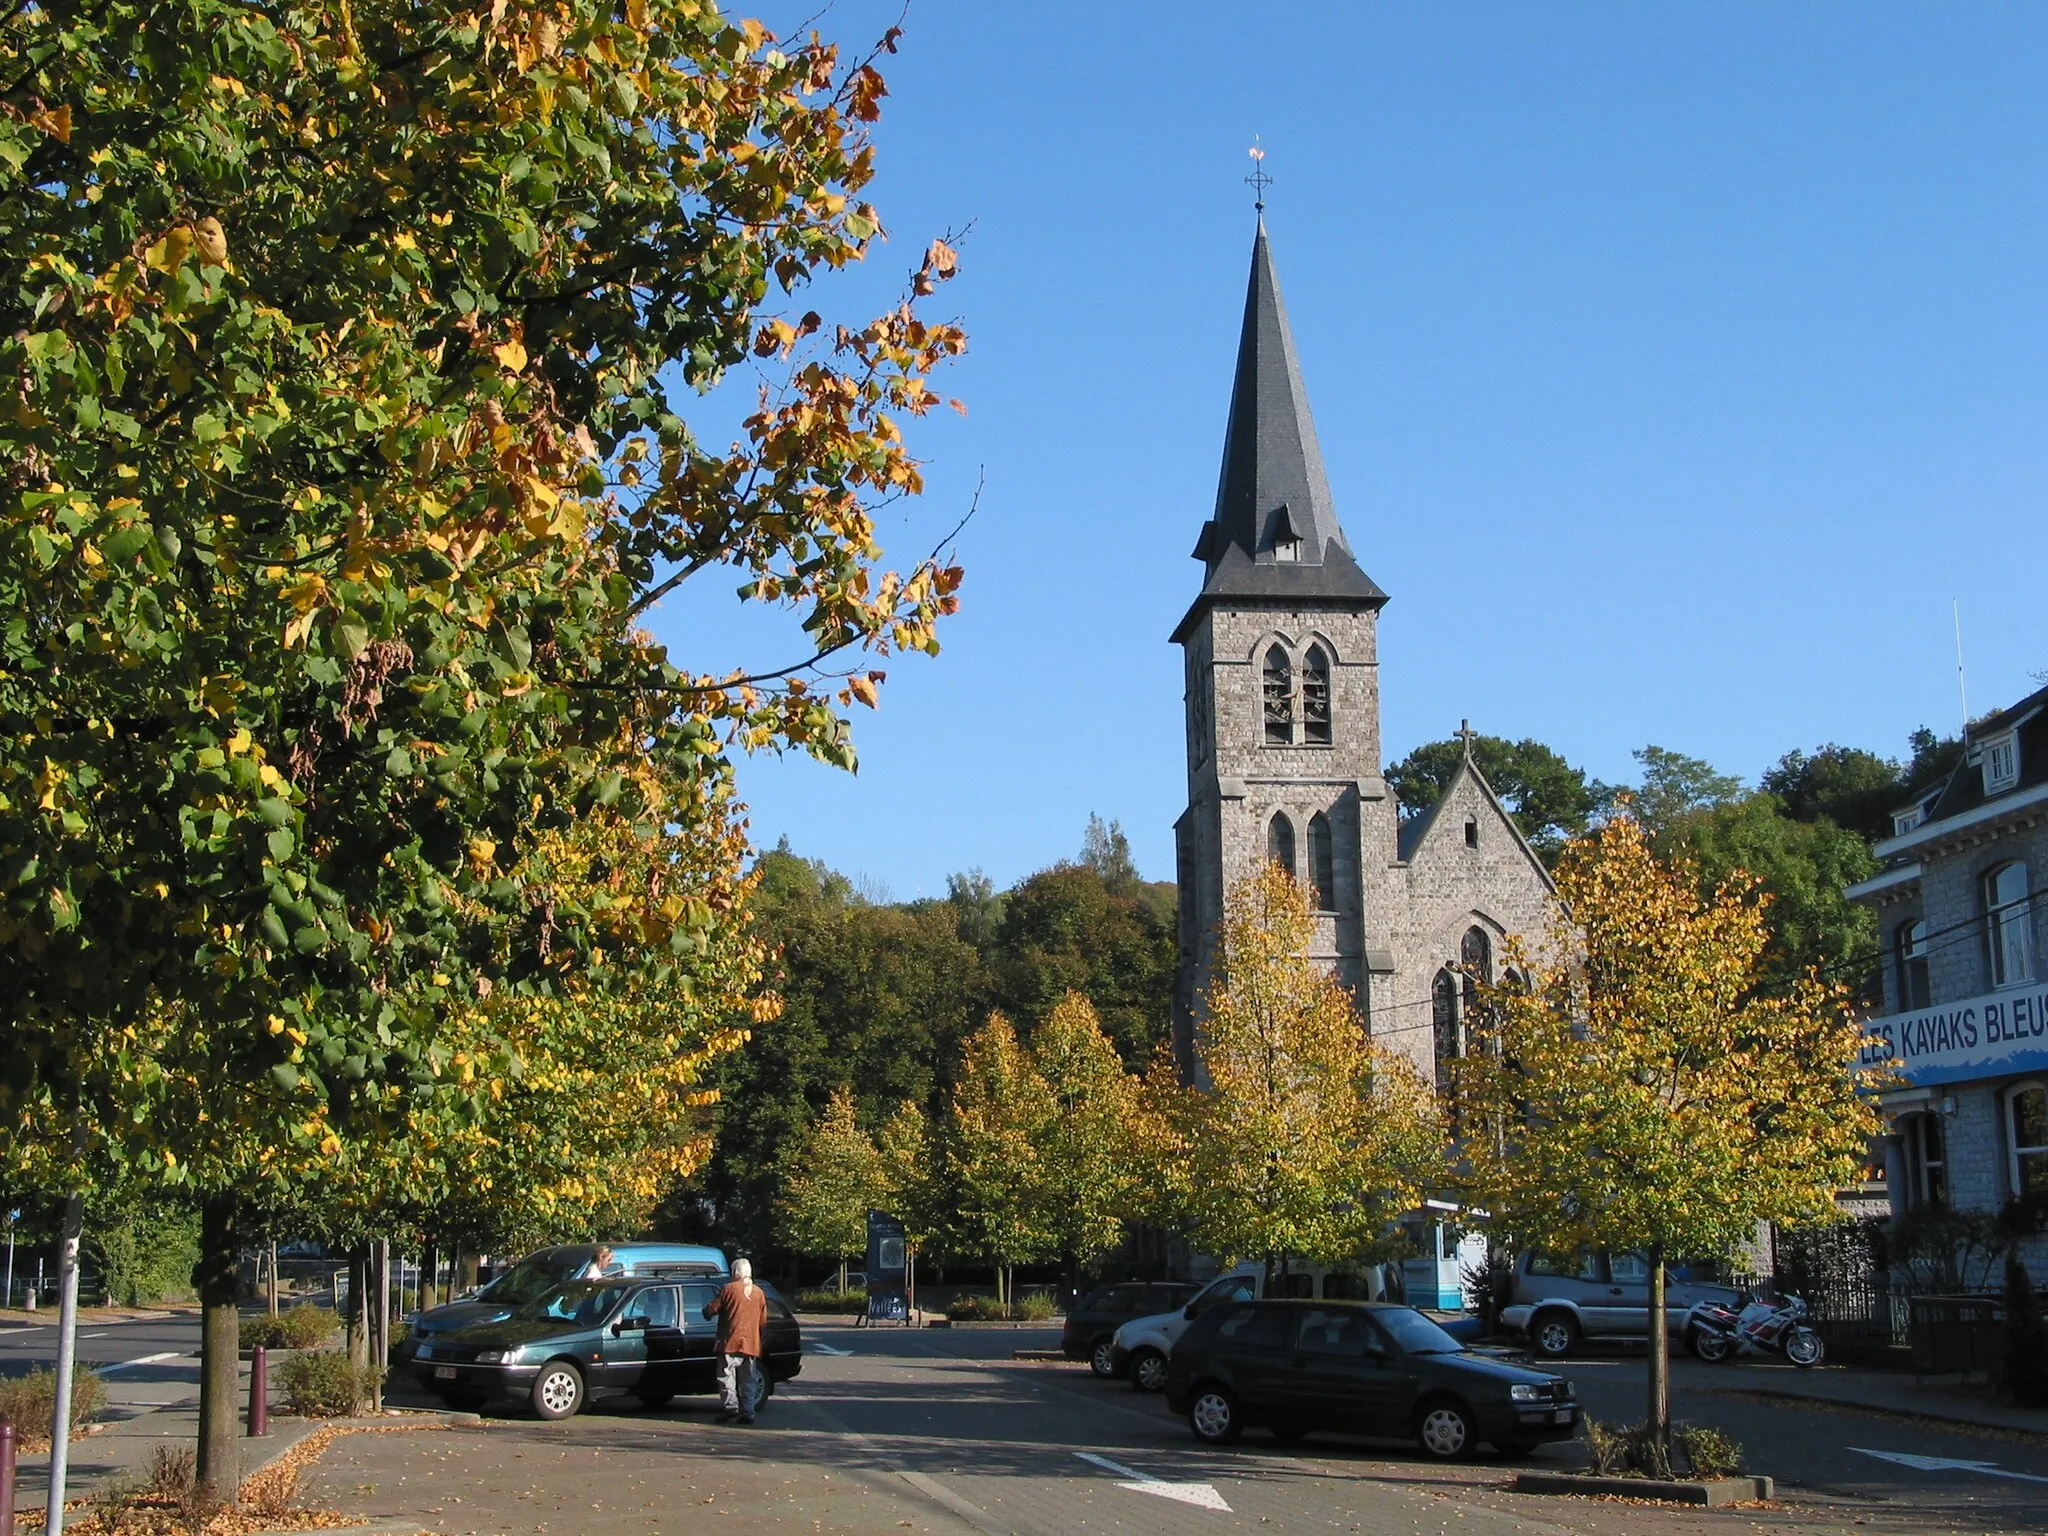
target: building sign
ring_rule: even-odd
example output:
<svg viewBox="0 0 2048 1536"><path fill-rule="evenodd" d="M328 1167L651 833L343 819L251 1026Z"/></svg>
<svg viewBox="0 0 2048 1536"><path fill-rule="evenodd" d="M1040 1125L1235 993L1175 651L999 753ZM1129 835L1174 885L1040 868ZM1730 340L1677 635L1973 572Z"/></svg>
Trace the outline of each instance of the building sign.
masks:
<svg viewBox="0 0 2048 1536"><path fill-rule="evenodd" d="M1974 1079L2048 1070L2048 986L2036 984L1866 1021L1858 1066L1864 1068L1894 1067L1912 1087L1924 1087Z"/></svg>

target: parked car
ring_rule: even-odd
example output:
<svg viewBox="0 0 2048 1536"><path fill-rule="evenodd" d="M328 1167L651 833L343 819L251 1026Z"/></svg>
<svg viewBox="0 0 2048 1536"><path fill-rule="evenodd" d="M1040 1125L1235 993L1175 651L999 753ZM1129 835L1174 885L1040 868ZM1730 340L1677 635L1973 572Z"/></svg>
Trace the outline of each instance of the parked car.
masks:
<svg viewBox="0 0 2048 1536"><path fill-rule="evenodd" d="M1416 1309L1382 1302L1245 1301L1209 1307L1179 1338L1170 1357L1166 1393L1171 1411L1185 1415L1196 1438L1215 1445L1232 1441L1248 1426L1262 1426L1290 1443L1318 1431L1415 1440L1427 1455L1446 1460L1469 1454L1483 1440L1510 1454L1523 1454L1545 1441L1568 1439L1576 1432L1578 1408L1572 1383L1559 1376L1470 1351Z"/></svg>
<svg viewBox="0 0 2048 1536"><path fill-rule="evenodd" d="M1263 1264L1240 1264L1214 1280L1178 1310L1136 1318L1120 1326L1112 1337L1107 1374L1114 1378L1128 1378L1136 1390L1153 1393L1164 1389L1170 1352L1188 1324L1219 1302L1262 1299L1270 1295ZM1378 1300L1379 1296L1360 1296L1357 1290L1371 1281L1355 1275L1317 1269L1274 1276L1271 1289L1276 1299ZM1463 1339L1478 1337L1478 1318L1458 1318L1443 1325Z"/></svg>
<svg viewBox="0 0 2048 1536"><path fill-rule="evenodd" d="M673 1397L717 1391L716 1321L703 1318L702 1309L724 1282L723 1275L698 1278L615 1278L561 1282L504 1318L437 1335L419 1345L411 1365L417 1380L453 1407L477 1408L493 1400L525 1400L542 1419L566 1419L596 1397L625 1393L651 1408L663 1408ZM763 1335L763 1396L801 1372L801 1334L794 1312L773 1288L762 1284L770 1316Z"/></svg>
<svg viewBox="0 0 2048 1536"><path fill-rule="evenodd" d="M1118 1327L1133 1318L1179 1312L1196 1293L1197 1286L1184 1282L1126 1282L1102 1286L1074 1305L1064 1320L1061 1341L1062 1351L1069 1360L1087 1360L1095 1376L1107 1378L1113 1374L1112 1359L1113 1338Z"/></svg>
<svg viewBox="0 0 2048 1536"><path fill-rule="evenodd" d="M1526 1337L1537 1356L1554 1359L1567 1355L1585 1338L1644 1338L1647 1332L1649 1264L1641 1254L1588 1252L1564 1257L1525 1253L1516 1260L1510 1304L1501 1311L1501 1325ZM1666 1315L1669 1332L1683 1336L1687 1314L1701 1301L1717 1301L1739 1308L1744 1299L1735 1287L1709 1279L1704 1266L1666 1264Z"/></svg>
<svg viewBox="0 0 2048 1536"><path fill-rule="evenodd" d="M414 1313L406 1319L406 1333L393 1349L394 1365L406 1365L422 1342L475 1325L506 1320L518 1309L567 1280L581 1276L595 1256L599 1244L557 1246L537 1250L474 1292L446 1304ZM618 1274L629 1276L657 1271L670 1275L697 1274L723 1276L730 1272L725 1253L715 1248L696 1245L624 1242L610 1245Z"/></svg>

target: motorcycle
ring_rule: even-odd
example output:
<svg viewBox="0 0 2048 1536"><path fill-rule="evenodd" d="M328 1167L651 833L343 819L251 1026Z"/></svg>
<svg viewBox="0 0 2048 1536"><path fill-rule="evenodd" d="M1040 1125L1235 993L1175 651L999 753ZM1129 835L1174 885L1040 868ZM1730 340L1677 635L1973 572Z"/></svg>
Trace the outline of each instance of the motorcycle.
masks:
<svg viewBox="0 0 2048 1536"><path fill-rule="evenodd" d="M1780 1355L1797 1368L1817 1366L1825 1356L1824 1341L1808 1321L1807 1304L1798 1296L1786 1296L1773 1301L1756 1299L1738 1312L1721 1302L1702 1301L1689 1311L1684 1332L1692 1353L1703 1361L1718 1362L1749 1353Z"/></svg>

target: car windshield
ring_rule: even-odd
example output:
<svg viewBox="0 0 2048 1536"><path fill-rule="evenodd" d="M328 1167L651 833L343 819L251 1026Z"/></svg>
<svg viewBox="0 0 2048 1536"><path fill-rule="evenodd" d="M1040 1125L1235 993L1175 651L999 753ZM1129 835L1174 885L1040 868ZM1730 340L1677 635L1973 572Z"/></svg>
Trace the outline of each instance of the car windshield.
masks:
<svg viewBox="0 0 2048 1536"><path fill-rule="evenodd" d="M521 1307L537 1299L586 1267L586 1261L571 1259L550 1259L528 1258L478 1292L479 1299L488 1299L511 1307Z"/></svg>
<svg viewBox="0 0 2048 1536"><path fill-rule="evenodd" d="M555 1286L519 1309L519 1317L535 1320L564 1321L583 1326L595 1325L609 1313L626 1288L624 1282L613 1280L589 1281L577 1280Z"/></svg>
<svg viewBox="0 0 2048 1536"><path fill-rule="evenodd" d="M1412 1308L1390 1307L1375 1310L1373 1315L1403 1352L1412 1355L1459 1353L1464 1351L1464 1346L1434 1322Z"/></svg>

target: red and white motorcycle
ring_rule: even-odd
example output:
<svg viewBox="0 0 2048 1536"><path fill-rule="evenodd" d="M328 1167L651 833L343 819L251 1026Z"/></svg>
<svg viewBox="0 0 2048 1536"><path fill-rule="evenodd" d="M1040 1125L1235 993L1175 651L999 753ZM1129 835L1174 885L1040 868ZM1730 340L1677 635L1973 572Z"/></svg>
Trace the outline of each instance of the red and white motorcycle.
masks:
<svg viewBox="0 0 2048 1536"><path fill-rule="evenodd" d="M1692 1353L1704 1361L1719 1362L1750 1353L1780 1355L1796 1367L1809 1368L1820 1364L1825 1352L1824 1341L1808 1321L1808 1308L1801 1298L1789 1295L1775 1300L1754 1300L1738 1312L1723 1303L1705 1300L1691 1309L1686 1319L1685 1336Z"/></svg>

